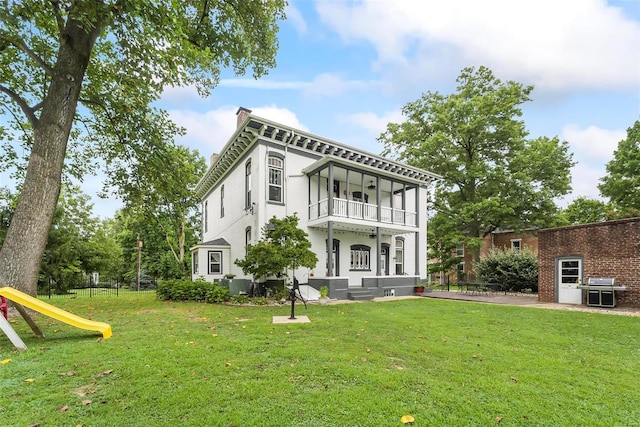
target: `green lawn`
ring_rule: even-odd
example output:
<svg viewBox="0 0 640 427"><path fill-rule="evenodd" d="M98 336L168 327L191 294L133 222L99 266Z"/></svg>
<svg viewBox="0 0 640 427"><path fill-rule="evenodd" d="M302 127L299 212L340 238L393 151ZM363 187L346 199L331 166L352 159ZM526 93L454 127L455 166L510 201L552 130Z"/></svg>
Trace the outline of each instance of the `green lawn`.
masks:
<svg viewBox="0 0 640 427"><path fill-rule="evenodd" d="M38 341L20 318L13 325L30 350L16 353L7 338L0 334L0 360L12 359L0 367L0 426L276 426L401 426L400 418L405 414L415 417L415 426L640 426L640 318L599 314L489 305L422 298L387 302L298 307L296 314L310 316L311 324L272 325L272 315L289 315L289 307L242 307L156 301L154 294L51 300L55 305L86 317L111 323L114 336L108 340L42 316L36 318L47 338Z"/></svg>

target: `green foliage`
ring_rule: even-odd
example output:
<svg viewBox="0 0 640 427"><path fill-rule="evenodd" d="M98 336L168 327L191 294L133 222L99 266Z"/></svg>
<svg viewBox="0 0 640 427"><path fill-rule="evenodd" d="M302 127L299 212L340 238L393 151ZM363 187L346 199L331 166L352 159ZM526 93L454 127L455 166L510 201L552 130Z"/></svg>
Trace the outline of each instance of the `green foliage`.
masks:
<svg viewBox="0 0 640 427"><path fill-rule="evenodd" d="M229 290L214 282L208 282L204 280L198 280L194 281L183 279L160 280L156 292L157 297L162 300L185 301L195 301L213 303L218 303L230 300Z"/></svg>
<svg viewBox="0 0 640 427"><path fill-rule="evenodd" d="M321 286L319 289L320 296L321 298L325 298L327 297L329 292L329 288L326 286Z"/></svg>
<svg viewBox="0 0 640 427"><path fill-rule="evenodd" d="M636 211L640 210L640 120L636 120L632 127L627 130L627 137L619 142L613 158L606 166L607 175L602 178L599 188L602 195L609 198L614 207L622 211L632 209Z"/></svg>
<svg viewBox="0 0 640 427"><path fill-rule="evenodd" d="M538 292L538 262L537 255L531 251L527 250L522 250L518 251L507 249L509 250L492 250L488 256L481 258L479 262L474 263L474 271L480 281L484 282L501 284L513 292L520 292L526 289L530 289L534 292Z"/></svg>
<svg viewBox="0 0 640 427"><path fill-rule="evenodd" d="M606 221L609 217L611 213L611 208L608 203L599 200L591 199L584 197L578 197L565 208L559 212L556 226L592 223Z"/></svg>
<svg viewBox="0 0 640 427"><path fill-rule="evenodd" d="M1 110L0 143L0 171L14 165L20 173L26 170L19 201L0 253L0 280L35 296L37 273L54 213L63 177L69 175L79 179L103 165L113 185L117 186L138 206L143 202L139 189L145 187L147 177L166 173L176 151L175 136L185 133L156 104L166 87L195 86L201 95L207 94L218 82L222 70L232 70L237 76L250 72L257 79L276 64L278 22L284 18L285 0L247 0L230 2L225 0L145 1L76 1L70 2L25 0L0 2L0 100ZM176 179L152 180L154 208L172 208L158 211L161 217L155 226L166 227L165 238L174 250L179 263L187 246L186 225L190 219L189 210L172 200L160 202L160 197L173 194L170 187L183 177L182 172ZM26 237L30 245L21 244Z"/></svg>
<svg viewBox="0 0 640 427"><path fill-rule="evenodd" d="M244 294L237 294L239 295L235 295L231 296L231 302L234 304L248 304L250 300L249 296Z"/></svg>
<svg viewBox="0 0 640 427"><path fill-rule="evenodd" d="M436 182L435 196L430 202L431 213L429 227L431 231L429 243L435 257L443 258L442 270L450 266L447 261L456 245L463 244L468 247L477 247L475 242L498 227L516 229L545 226L557 210L553 199L570 192L570 169L574 163L567 143L554 138L527 139L527 132L522 117L521 105L530 100L529 96L533 88L513 81L501 82L485 67L463 69L458 79L457 92L446 96L436 92L429 92L404 106L402 111L407 120L400 124L390 123L379 139L385 146L384 154L439 174L444 178Z"/></svg>
<svg viewBox="0 0 640 427"><path fill-rule="evenodd" d="M116 279L119 262L120 251L115 241L108 233L107 224L92 216L92 206L89 202L89 197L81 192L78 186L64 185L48 237L47 243L40 270L40 276L43 281L42 285L48 286L50 279L54 290L62 292L74 287L83 287L87 282L87 275L97 271L103 279Z"/></svg>
<svg viewBox="0 0 640 427"><path fill-rule="evenodd" d="M272 276L283 277L287 269L295 270L300 267L314 268L318 261L316 254L310 250L312 244L307 240L308 234L298 227L299 218L296 214L280 219L273 217L262 229L262 238L254 245L248 247L245 258L234 260L235 264L242 268L243 274L251 274L256 280Z"/></svg>

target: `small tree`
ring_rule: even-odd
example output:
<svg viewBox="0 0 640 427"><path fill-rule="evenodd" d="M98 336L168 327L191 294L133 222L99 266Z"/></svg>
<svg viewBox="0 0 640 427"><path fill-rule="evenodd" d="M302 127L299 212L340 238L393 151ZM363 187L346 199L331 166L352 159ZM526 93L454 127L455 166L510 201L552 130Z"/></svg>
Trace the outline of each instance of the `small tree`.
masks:
<svg viewBox="0 0 640 427"><path fill-rule="evenodd" d="M504 286L509 290L518 292L528 288L537 293L538 287L538 260L536 254L528 250L523 250L517 251L509 249L507 250L492 250L488 256L484 257L478 262L474 263L474 270L481 281L500 284Z"/></svg>
<svg viewBox="0 0 640 427"><path fill-rule="evenodd" d="M299 219L295 213L294 215L279 219L274 216L267 225L262 228L262 238L254 245L249 246L245 258L233 261L242 269L244 274L251 274L255 280L269 276L284 277L287 269L294 269L301 267L314 268L318 261L316 254L310 250L312 244L307 240L308 234L297 226Z"/></svg>

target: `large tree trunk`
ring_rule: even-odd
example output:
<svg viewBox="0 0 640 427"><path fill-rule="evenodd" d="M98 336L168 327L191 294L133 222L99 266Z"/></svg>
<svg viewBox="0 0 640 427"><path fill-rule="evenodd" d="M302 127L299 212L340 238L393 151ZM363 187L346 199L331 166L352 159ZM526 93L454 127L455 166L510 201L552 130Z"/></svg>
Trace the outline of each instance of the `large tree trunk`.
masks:
<svg viewBox="0 0 640 427"><path fill-rule="evenodd" d="M73 122L84 76L87 68L94 43L99 33L97 27L87 33L76 21L70 19L61 38L61 43L48 92L43 101L40 117L33 124L33 142L24 183L12 221L0 252L0 286L10 286L32 295L36 295L38 275L50 228L60 192L62 171L69 135Z"/></svg>

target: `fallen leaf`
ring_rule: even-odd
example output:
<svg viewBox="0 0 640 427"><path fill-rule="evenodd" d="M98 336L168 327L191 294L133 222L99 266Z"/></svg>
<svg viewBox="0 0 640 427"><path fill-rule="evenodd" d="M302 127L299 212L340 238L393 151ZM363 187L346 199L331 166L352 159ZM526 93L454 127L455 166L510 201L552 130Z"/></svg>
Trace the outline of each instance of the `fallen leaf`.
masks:
<svg viewBox="0 0 640 427"><path fill-rule="evenodd" d="M502 417L497 416L496 419L496 423L500 423L502 421Z"/></svg>
<svg viewBox="0 0 640 427"><path fill-rule="evenodd" d="M77 372L73 370L71 371L69 371L65 373L60 373L59 376L75 376Z"/></svg>
<svg viewBox="0 0 640 427"><path fill-rule="evenodd" d="M1 361L0 360L0 364L6 364L12 361L12 359L5 359Z"/></svg>
<svg viewBox="0 0 640 427"><path fill-rule="evenodd" d="M112 373L114 371L110 369L111 370L106 370L99 374L98 377L103 377L108 375Z"/></svg>
<svg viewBox="0 0 640 427"><path fill-rule="evenodd" d="M416 420L410 415L403 415L401 418L401 422L404 424L407 424L412 423Z"/></svg>
<svg viewBox="0 0 640 427"><path fill-rule="evenodd" d="M230 365L231 367L231 363L229 362L225 362L225 366L229 367Z"/></svg>
<svg viewBox="0 0 640 427"><path fill-rule="evenodd" d="M518 379L516 377L512 376L511 375L511 380L517 383L518 381Z"/></svg>
<svg viewBox="0 0 640 427"><path fill-rule="evenodd" d="M83 400L82 403L82 405L88 405L92 403L92 401L90 400Z"/></svg>
<svg viewBox="0 0 640 427"><path fill-rule="evenodd" d="M366 351L368 353L372 352L371 351L370 348L367 348Z"/></svg>
<svg viewBox="0 0 640 427"><path fill-rule="evenodd" d="M23 380L23 382L31 383L35 382L35 379L31 378L26 378L28 379Z"/></svg>
<svg viewBox="0 0 640 427"><path fill-rule="evenodd" d="M363 362L367 362L367 358L365 357L361 357L361 361Z"/></svg>
<svg viewBox="0 0 640 427"><path fill-rule="evenodd" d="M31 424L26 427L39 427L39 424L37 423L33 424Z"/></svg>
<svg viewBox="0 0 640 427"><path fill-rule="evenodd" d="M67 405L62 406L64 407L59 408L59 411L62 412L67 412L69 410L69 406Z"/></svg>

